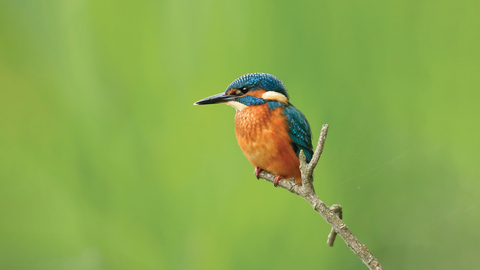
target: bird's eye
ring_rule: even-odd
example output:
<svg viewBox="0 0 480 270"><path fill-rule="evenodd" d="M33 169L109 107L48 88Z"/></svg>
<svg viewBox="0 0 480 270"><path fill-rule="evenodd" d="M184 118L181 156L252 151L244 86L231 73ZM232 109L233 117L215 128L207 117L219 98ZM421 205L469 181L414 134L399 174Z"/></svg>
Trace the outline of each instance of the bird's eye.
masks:
<svg viewBox="0 0 480 270"><path fill-rule="evenodd" d="M243 87L239 90L244 94L248 92L248 88L247 87Z"/></svg>

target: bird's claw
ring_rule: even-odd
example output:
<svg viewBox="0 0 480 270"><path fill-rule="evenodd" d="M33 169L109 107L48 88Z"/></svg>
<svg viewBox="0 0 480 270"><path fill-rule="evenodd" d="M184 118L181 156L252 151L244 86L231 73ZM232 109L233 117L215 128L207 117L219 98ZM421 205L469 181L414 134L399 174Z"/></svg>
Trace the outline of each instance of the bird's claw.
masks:
<svg viewBox="0 0 480 270"><path fill-rule="evenodd" d="M274 187L277 187L280 179L284 178L283 177L279 175L276 175L274 181Z"/></svg>
<svg viewBox="0 0 480 270"><path fill-rule="evenodd" d="M254 172L257 179L257 180L261 177L259 175L262 169L260 167L256 167L255 170L255 172Z"/></svg>
<svg viewBox="0 0 480 270"><path fill-rule="evenodd" d="M274 187L277 187L280 179L282 179L284 178L280 175L276 175L274 181ZM260 177L259 175L262 170L260 167L256 167L254 173L258 180Z"/></svg>

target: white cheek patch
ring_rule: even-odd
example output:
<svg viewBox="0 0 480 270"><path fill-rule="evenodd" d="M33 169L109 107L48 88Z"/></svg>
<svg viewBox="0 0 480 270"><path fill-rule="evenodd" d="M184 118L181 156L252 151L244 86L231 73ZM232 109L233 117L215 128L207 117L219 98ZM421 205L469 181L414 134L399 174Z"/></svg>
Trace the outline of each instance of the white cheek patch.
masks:
<svg viewBox="0 0 480 270"><path fill-rule="evenodd" d="M226 104L231 106L235 108L237 110L235 111L240 111L244 109L246 106L247 108L247 106L241 103L234 101L228 101L230 102L226 102Z"/></svg>
<svg viewBox="0 0 480 270"><path fill-rule="evenodd" d="M274 100L283 103L287 103L288 101L287 97L284 95L280 93L273 91L266 91L262 96L263 99L270 100Z"/></svg>

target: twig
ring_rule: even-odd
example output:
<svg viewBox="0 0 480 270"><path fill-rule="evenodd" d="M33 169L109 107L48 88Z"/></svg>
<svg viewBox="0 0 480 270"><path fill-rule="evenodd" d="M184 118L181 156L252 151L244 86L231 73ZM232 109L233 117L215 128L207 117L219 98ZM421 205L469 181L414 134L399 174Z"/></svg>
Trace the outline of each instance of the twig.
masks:
<svg viewBox="0 0 480 270"><path fill-rule="evenodd" d="M292 181L281 179L278 184L278 186L288 190L300 196L309 202L313 207L324 219L332 228L333 233L330 233L328 243L331 241L331 246L333 246L333 242L335 238L334 233L339 234L345 242L358 257L371 269L380 270L384 269L378 261L368 249L365 245L362 244L348 228L339 215L340 212L327 206L323 201L319 199L315 192L313 185L313 173L323 151L324 145L328 130L328 125L323 125L321 131L319 141L311 161L307 163L303 151L300 152L300 168L302 176L302 186L297 185ZM258 176L263 179L273 183L275 179L275 175L274 175L262 170Z"/></svg>
<svg viewBox="0 0 480 270"><path fill-rule="evenodd" d="M327 240L327 245L331 247L333 247L337 234L334 228L332 228ZM342 206L338 204L335 204L330 207L330 208L334 213L338 215L340 219L343 219L343 215Z"/></svg>

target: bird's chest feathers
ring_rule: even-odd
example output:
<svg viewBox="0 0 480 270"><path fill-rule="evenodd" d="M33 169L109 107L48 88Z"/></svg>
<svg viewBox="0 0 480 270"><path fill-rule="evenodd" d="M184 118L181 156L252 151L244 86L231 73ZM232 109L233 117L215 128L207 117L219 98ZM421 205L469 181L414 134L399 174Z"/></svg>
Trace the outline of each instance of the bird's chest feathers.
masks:
<svg viewBox="0 0 480 270"><path fill-rule="evenodd" d="M269 110L268 106L266 105L250 106L236 112L235 119L235 127L236 135L239 136L251 139L255 139L259 136L261 136L264 131L271 128L273 112Z"/></svg>
<svg viewBox="0 0 480 270"><path fill-rule="evenodd" d="M262 167L263 160L270 159L277 157L283 156L286 149L290 149L291 140L287 128L287 121L283 113L282 108L269 109L268 104L254 106L249 106L236 112L235 119L235 132L239 145L246 156L252 164Z"/></svg>

